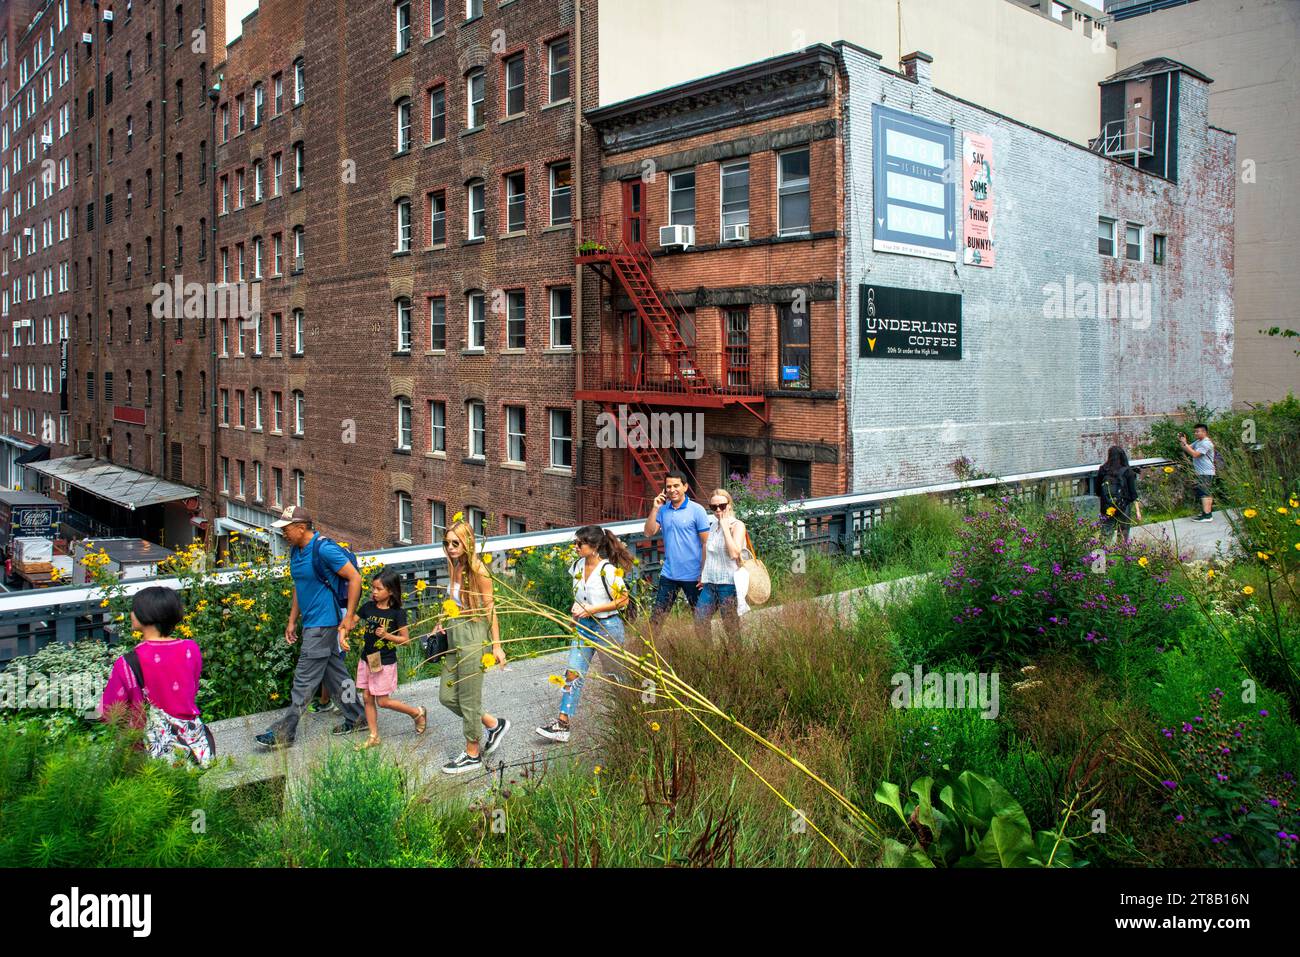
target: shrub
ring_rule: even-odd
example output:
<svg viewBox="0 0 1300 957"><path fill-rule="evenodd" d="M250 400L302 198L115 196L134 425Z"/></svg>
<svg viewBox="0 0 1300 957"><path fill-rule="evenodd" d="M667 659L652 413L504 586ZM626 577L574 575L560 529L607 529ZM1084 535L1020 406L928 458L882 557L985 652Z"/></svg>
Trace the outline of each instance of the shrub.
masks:
<svg viewBox="0 0 1300 957"><path fill-rule="evenodd" d="M960 522L958 513L933 495L913 495L896 500L889 515L865 534L861 545L864 558L877 566L900 565L924 572L937 566L952 547Z"/></svg>
<svg viewBox="0 0 1300 957"><path fill-rule="evenodd" d="M1225 692L1215 688L1199 714L1187 716L1179 725L1162 729L1178 771L1178 778L1165 780L1162 785L1169 789L1169 811L1175 822L1199 833L1209 859L1230 866L1294 866L1300 841L1300 809L1296 803L1296 778L1291 770L1276 776L1263 774L1262 738L1257 717L1236 720L1224 716L1220 705ZM1267 709L1259 709L1259 718L1270 719Z"/></svg>
<svg viewBox="0 0 1300 957"><path fill-rule="evenodd" d="M223 863L226 848L220 835L231 833L221 799L201 788L202 772L152 760L134 747L138 736L123 732L90 737L74 735L52 742L35 722L0 723L0 866L98 867L103 866L167 867L209 866Z"/></svg>

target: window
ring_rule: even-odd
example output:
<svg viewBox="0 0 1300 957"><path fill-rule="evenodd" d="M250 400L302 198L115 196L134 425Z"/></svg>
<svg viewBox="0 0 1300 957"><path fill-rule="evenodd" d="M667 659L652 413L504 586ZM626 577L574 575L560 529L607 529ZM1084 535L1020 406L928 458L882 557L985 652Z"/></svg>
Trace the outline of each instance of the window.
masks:
<svg viewBox="0 0 1300 957"><path fill-rule="evenodd" d="M440 543L445 539L446 529L446 508L445 503L437 501L430 501L430 509L431 531L432 541Z"/></svg>
<svg viewBox="0 0 1300 957"><path fill-rule="evenodd" d="M436 246L446 245L446 195L444 191L437 191L429 194L430 216L430 246Z"/></svg>
<svg viewBox="0 0 1300 957"><path fill-rule="evenodd" d="M261 388L254 388L252 392L253 406L253 410L252 429L260 431L263 427L263 394Z"/></svg>
<svg viewBox="0 0 1300 957"><path fill-rule="evenodd" d="M523 464L526 460L525 424L526 426L525 408L517 406L507 406L505 410L506 416L506 461L515 464Z"/></svg>
<svg viewBox="0 0 1300 957"><path fill-rule="evenodd" d="M1166 258L1166 243L1167 237L1163 234L1153 234L1152 239L1153 258L1152 261L1154 265L1161 265L1165 264Z"/></svg>
<svg viewBox="0 0 1300 957"><path fill-rule="evenodd" d="M230 492L230 461L228 457L222 455L221 460L221 472L222 490L225 494Z"/></svg>
<svg viewBox="0 0 1300 957"><path fill-rule="evenodd" d="M237 460L238 470L238 489L237 494L239 498L244 498L246 493L246 462L243 460Z"/></svg>
<svg viewBox="0 0 1300 957"><path fill-rule="evenodd" d="M571 222L571 214L572 176L570 163L562 163L550 167L550 225L563 225Z"/></svg>
<svg viewBox="0 0 1300 957"><path fill-rule="evenodd" d="M783 488L783 495L789 501L810 497L811 493L811 463L807 461L784 459L777 458L777 463Z"/></svg>
<svg viewBox="0 0 1300 957"><path fill-rule="evenodd" d="M808 148L780 153L778 168L778 235L794 235L810 232L810 154Z"/></svg>
<svg viewBox="0 0 1300 957"><path fill-rule="evenodd" d="M264 197L264 172L262 162L254 162L253 170L254 192L254 203L261 202Z"/></svg>
<svg viewBox="0 0 1300 957"><path fill-rule="evenodd" d="M504 63L505 97L505 111L507 117L521 115L525 109L525 61L522 53L507 58Z"/></svg>
<svg viewBox="0 0 1300 957"><path fill-rule="evenodd" d="M273 156L273 173L272 196L280 196L282 192L282 181L283 165L282 154L277 152Z"/></svg>
<svg viewBox="0 0 1300 957"><path fill-rule="evenodd" d="M246 131L247 123L247 112L245 99L242 94L236 97L237 128L237 132L241 134Z"/></svg>
<svg viewBox="0 0 1300 957"><path fill-rule="evenodd" d="M466 92L467 98L466 129L474 129L480 127L484 124L484 92L485 74L480 68L466 74Z"/></svg>
<svg viewBox="0 0 1300 957"><path fill-rule="evenodd" d="M247 424L246 415L246 395L244 389L236 390L236 401L238 414L237 423L238 428L245 428Z"/></svg>
<svg viewBox="0 0 1300 957"><path fill-rule="evenodd" d="M669 224L695 226L695 174L694 169L671 173L669 183Z"/></svg>
<svg viewBox="0 0 1300 957"><path fill-rule="evenodd" d="M737 227L749 225L749 161L747 159L721 165L721 201L722 235L723 241L742 238Z"/></svg>
<svg viewBox="0 0 1300 957"><path fill-rule="evenodd" d="M430 322L429 326L430 332L430 351L444 351L446 347L446 298L441 296L429 297Z"/></svg>
<svg viewBox="0 0 1300 957"><path fill-rule="evenodd" d="M412 229L411 214L411 204L409 198L402 197L396 201L396 225L397 231L395 252L402 253L410 251Z"/></svg>
<svg viewBox="0 0 1300 957"><path fill-rule="evenodd" d="M1129 222L1126 226L1126 260L1139 262L1143 261L1143 226Z"/></svg>
<svg viewBox="0 0 1300 957"><path fill-rule="evenodd" d="M436 143L446 139L446 99L444 86L438 86L430 91L428 97L430 122L429 133L429 143Z"/></svg>
<svg viewBox="0 0 1300 957"><path fill-rule="evenodd" d="M525 216L525 174L521 171L505 175L506 196L507 200L506 208L507 232L511 233L524 231L526 227Z"/></svg>
<svg viewBox="0 0 1300 957"><path fill-rule="evenodd" d="M568 99L571 95L570 88L570 70L569 39L565 37L551 42L547 45L548 67L548 101L553 103Z"/></svg>
<svg viewBox="0 0 1300 957"><path fill-rule="evenodd" d="M485 407L482 402L470 401L467 405L468 435L468 453L470 457L479 458L485 458Z"/></svg>
<svg viewBox="0 0 1300 957"><path fill-rule="evenodd" d="M263 85L259 82L254 87L253 94L254 98L253 103L253 125L255 129L262 124L264 118L265 92Z"/></svg>
<svg viewBox="0 0 1300 957"><path fill-rule="evenodd" d="M199 397L200 401L199 410L200 414L205 414L207 410L208 400L207 383L206 372L200 371L200 388Z"/></svg>
<svg viewBox="0 0 1300 957"><path fill-rule="evenodd" d="M262 461L254 461L254 500L259 502L264 499L263 482L263 471L264 467Z"/></svg>
<svg viewBox="0 0 1300 957"><path fill-rule="evenodd" d="M281 275L283 271L283 248L282 235L279 233L275 233L272 238L273 242L272 247L272 275Z"/></svg>
<svg viewBox="0 0 1300 957"><path fill-rule="evenodd" d="M436 37L444 33L446 21L445 14L445 0L430 0L429 7L430 18L429 29L429 37Z"/></svg>
<svg viewBox="0 0 1300 957"><path fill-rule="evenodd" d="M306 502L305 493L305 474L300 470L294 470L293 474L295 491L295 504L301 506L305 506Z"/></svg>
<svg viewBox="0 0 1300 957"><path fill-rule="evenodd" d="M293 311L294 331L294 338L293 353L296 355L303 355L305 347L305 312L301 309L296 309Z"/></svg>
<svg viewBox="0 0 1300 957"><path fill-rule="evenodd" d="M273 432L278 433L282 432L283 422L283 400L282 393L278 391L272 391L272 419L271 428Z"/></svg>
<svg viewBox="0 0 1300 957"><path fill-rule="evenodd" d="M431 427L430 436L430 446L429 451L433 453L446 453L446 406L444 401L429 401L429 407Z"/></svg>
<svg viewBox="0 0 1300 957"><path fill-rule="evenodd" d="M273 115L280 115L284 110L284 88L283 75L277 72L273 77Z"/></svg>
<svg viewBox="0 0 1300 957"><path fill-rule="evenodd" d="M485 301L484 294L480 291L475 291L467 294L467 348L481 350L485 348Z"/></svg>
<svg viewBox="0 0 1300 957"><path fill-rule="evenodd" d="M299 58L294 63L294 105L301 105L305 100L305 63L303 59Z"/></svg>
<svg viewBox="0 0 1300 957"><path fill-rule="evenodd" d="M526 303L524 290L512 290L507 292L506 345L508 349L524 349L526 345Z"/></svg>
<svg viewBox="0 0 1300 957"><path fill-rule="evenodd" d="M486 513L481 509L471 506L466 509L467 518L476 536L483 537L486 533Z"/></svg>
<svg viewBox="0 0 1300 957"><path fill-rule="evenodd" d="M408 151L411 146L411 101L406 97L396 103L396 124L397 132L396 143L398 154Z"/></svg>
<svg viewBox="0 0 1300 957"><path fill-rule="evenodd" d="M1105 217L1098 217L1098 250L1100 255L1107 256L1115 256L1116 231L1116 221Z"/></svg>
<svg viewBox="0 0 1300 957"><path fill-rule="evenodd" d="M410 543L413 538L413 524L412 501L410 495L402 490L396 493L398 528L398 540L403 543Z"/></svg>
<svg viewBox="0 0 1300 957"><path fill-rule="evenodd" d="M565 409L550 409L549 413L550 427L550 467L558 469L571 469L573 464L572 451L573 440L572 431L572 411Z"/></svg>
<svg viewBox="0 0 1300 957"><path fill-rule="evenodd" d="M305 262L304 228L300 225L293 227L292 235L293 239L294 265L294 273L300 273L304 270Z"/></svg>
<svg viewBox="0 0 1300 957"><path fill-rule="evenodd" d="M410 299L404 297L396 299L397 336L397 351L407 353L411 352L412 340L412 309Z"/></svg>
<svg viewBox="0 0 1300 957"><path fill-rule="evenodd" d="M572 348L572 291L570 287L558 287L550 290L550 349L566 348Z"/></svg>
<svg viewBox="0 0 1300 957"><path fill-rule="evenodd" d="M395 25L396 29L395 44L395 53L400 54L409 50L411 43L411 6L408 0L405 2L397 2L395 9Z"/></svg>
<svg viewBox="0 0 1300 957"><path fill-rule="evenodd" d="M724 481L732 481L747 482L751 472L751 463L749 455L737 453L721 453L721 474Z"/></svg>
<svg viewBox="0 0 1300 957"><path fill-rule="evenodd" d="M412 405L410 399L404 396L399 396L396 401L397 409L397 449L409 451L412 445Z"/></svg>
<svg viewBox="0 0 1300 957"><path fill-rule="evenodd" d="M302 142L294 143L293 149L294 153L294 188L298 189L303 187L305 179L305 148Z"/></svg>
<svg viewBox="0 0 1300 957"><path fill-rule="evenodd" d="M183 372L178 370L175 374L176 388L176 410L183 410L184 406L184 387Z"/></svg>
<svg viewBox="0 0 1300 957"><path fill-rule="evenodd" d="M263 276L262 267L263 261L264 243L261 236L253 238L253 265L252 278L260 280ZM260 322L258 325L258 334L259 346L255 348L255 352L260 353Z"/></svg>
<svg viewBox="0 0 1300 957"><path fill-rule="evenodd" d="M279 507L282 505L283 490L283 473L281 467L272 467L272 487L273 497L272 501L274 506Z"/></svg>
<svg viewBox="0 0 1300 957"><path fill-rule="evenodd" d="M787 389L807 389L811 388L810 363L810 341L808 316L807 312L787 303L779 306L780 360L780 386Z"/></svg>
<svg viewBox="0 0 1300 957"><path fill-rule="evenodd" d="M294 414L293 435L303 436L305 430L305 396L303 392L299 390L295 390L292 394L294 405Z"/></svg>
<svg viewBox="0 0 1300 957"><path fill-rule="evenodd" d="M466 4L466 20L468 21L483 16L483 7L482 0L465 0Z"/></svg>
<svg viewBox="0 0 1300 957"><path fill-rule="evenodd" d="M229 103L222 103L220 109L221 131L221 142L225 143L229 141L230 125Z"/></svg>
<svg viewBox="0 0 1300 957"><path fill-rule="evenodd" d="M468 210L467 225L467 237L471 240L484 238L485 232L485 183L481 180L472 180L467 185L467 206Z"/></svg>

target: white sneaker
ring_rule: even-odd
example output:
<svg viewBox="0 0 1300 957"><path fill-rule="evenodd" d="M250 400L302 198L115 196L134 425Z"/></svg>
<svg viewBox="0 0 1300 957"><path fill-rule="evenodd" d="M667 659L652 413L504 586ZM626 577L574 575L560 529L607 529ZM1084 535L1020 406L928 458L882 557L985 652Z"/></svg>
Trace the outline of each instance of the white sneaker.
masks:
<svg viewBox="0 0 1300 957"><path fill-rule="evenodd" d="M568 742L570 737L570 731L568 725L556 720L554 720L546 726L535 728L537 734L545 738L558 742Z"/></svg>

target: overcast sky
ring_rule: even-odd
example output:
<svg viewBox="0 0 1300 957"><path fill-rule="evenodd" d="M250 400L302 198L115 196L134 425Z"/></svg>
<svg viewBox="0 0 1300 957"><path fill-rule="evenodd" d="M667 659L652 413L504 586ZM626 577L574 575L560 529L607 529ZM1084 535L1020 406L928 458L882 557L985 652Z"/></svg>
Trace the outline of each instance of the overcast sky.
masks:
<svg viewBox="0 0 1300 957"><path fill-rule="evenodd" d="M240 32L241 19L258 7L257 0L226 0L226 43L232 41Z"/></svg>

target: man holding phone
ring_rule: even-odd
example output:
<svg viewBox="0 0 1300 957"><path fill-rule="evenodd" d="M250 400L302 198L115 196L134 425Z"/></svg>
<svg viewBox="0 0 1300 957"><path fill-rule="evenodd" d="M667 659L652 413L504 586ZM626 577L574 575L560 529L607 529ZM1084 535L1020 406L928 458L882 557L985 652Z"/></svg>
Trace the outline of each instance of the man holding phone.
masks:
<svg viewBox="0 0 1300 957"><path fill-rule="evenodd" d="M664 531L664 556L651 618L652 623L657 623L671 610L679 591L683 592L690 607L695 610L699 596L704 552L709 532L709 519L704 507L688 498L688 485L685 475L679 471L671 471L666 477L663 491L654 498L652 510L644 526L645 537L651 538Z"/></svg>

